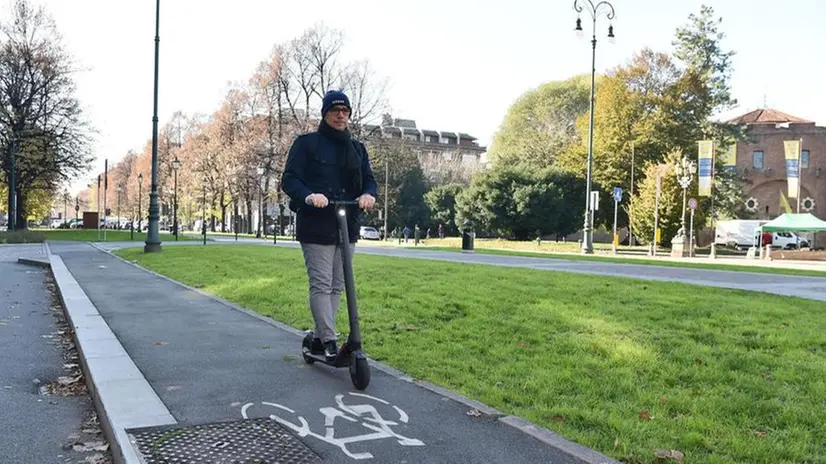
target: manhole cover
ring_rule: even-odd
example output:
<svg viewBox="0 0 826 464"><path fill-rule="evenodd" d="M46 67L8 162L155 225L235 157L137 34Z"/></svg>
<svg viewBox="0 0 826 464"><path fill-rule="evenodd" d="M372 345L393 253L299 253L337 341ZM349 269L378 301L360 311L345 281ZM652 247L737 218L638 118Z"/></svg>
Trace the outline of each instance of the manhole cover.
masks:
<svg viewBox="0 0 826 464"><path fill-rule="evenodd" d="M287 464L322 463L321 459L295 437L275 422L266 417L238 421L179 427L160 427L130 430L129 432L134 438L135 446L146 464L182 464L186 463L243 464L253 463L266 464Z"/></svg>

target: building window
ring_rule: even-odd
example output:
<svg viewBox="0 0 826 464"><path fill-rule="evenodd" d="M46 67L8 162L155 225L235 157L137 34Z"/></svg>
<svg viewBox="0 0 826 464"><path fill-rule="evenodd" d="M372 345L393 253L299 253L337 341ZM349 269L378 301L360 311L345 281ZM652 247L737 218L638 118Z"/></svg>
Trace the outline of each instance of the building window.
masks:
<svg viewBox="0 0 826 464"><path fill-rule="evenodd" d="M801 153L800 168L803 169L808 169L810 164L810 151L808 150L802 150Z"/></svg>
<svg viewBox="0 0 826 464"><path fill-rule="evenodd" d="M764 155L763 151L754 151L753 154L753 168L762 170L764 167Z"/></svg>
<svg viewBox="0 0 826 464"><path fill-rule="evenodd" d="M426 135L425 140L428 143L432 143L433 141L433 137L431 136L427 136Z"/></svg>

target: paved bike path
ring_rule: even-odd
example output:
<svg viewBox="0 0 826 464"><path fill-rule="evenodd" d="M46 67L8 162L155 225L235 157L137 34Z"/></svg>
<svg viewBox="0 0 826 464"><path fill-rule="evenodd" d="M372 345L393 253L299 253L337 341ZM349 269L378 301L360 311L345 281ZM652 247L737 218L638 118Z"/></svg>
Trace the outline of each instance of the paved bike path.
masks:
<svg viewBox="0 0 826 464"><path fill-rule="evenodd" d="M377 369L373 363L371 384L365 392L354 391L347 369L335 369L321 365L307 366L300 358L300 335L124 262L87 244L51 244L51 251L60 257L178 424L202 424L268 416L302 436L301 440L327 462L393 462L426 463L544 462L555 463L612 462L596 454L546 433L543 441L507 423L518 419L478 413L471 405ZM549 440L579 455L582 460L550 444ZM365 344L369 355L369 338Z"/></svg>

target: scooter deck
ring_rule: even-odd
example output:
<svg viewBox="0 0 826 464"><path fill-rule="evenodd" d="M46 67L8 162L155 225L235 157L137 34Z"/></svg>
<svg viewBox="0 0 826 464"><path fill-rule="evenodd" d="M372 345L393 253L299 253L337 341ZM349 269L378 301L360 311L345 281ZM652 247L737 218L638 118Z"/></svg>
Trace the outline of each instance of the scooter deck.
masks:
<svg viewBox="0 0 826 464"><path fill-rule="evenodd" d="M349 366L350 362L350 354L339 353L334 360L328 361L325 355L321 354L315 354L308 352L304 352L303 355L308 358L312 359L318 362L338 368L345 367Z"/></svg>

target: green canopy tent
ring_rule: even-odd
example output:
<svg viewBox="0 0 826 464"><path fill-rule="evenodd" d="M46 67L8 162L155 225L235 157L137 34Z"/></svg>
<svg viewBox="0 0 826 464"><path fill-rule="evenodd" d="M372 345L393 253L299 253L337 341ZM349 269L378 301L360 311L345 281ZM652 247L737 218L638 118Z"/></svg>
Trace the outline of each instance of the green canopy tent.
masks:
<svg viewBox="0 0 826 464"><path fill-rule="evenodd" d="M760 245L762 248L762 234L765 232L826 232L826 222L809 213L794 214L790 213L786 213L765 224L760 227Z"/></svg>
<svg viewBox="0 0 826 464"><path fill-rule="evenodd" d="M761 230L765 232L821 232L826 231L826 222L816 217L812 213L792 214L787 214L782 215L775 219L761 226Z"/></svg>

